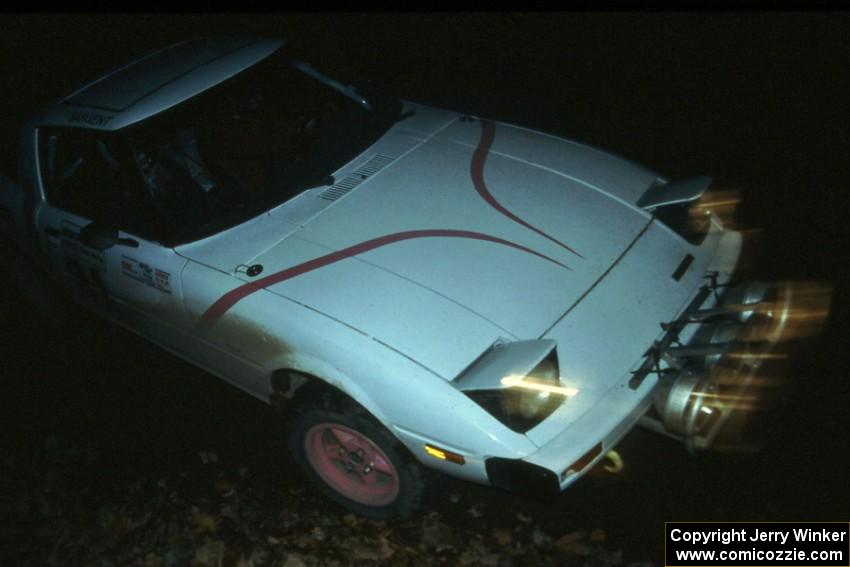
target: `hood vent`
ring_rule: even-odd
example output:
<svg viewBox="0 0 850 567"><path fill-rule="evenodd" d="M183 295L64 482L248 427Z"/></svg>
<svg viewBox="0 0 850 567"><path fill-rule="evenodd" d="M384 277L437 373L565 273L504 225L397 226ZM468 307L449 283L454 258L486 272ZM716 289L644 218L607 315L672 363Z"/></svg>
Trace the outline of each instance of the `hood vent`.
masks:
<svg viewBox="0 0 850 567"><path fill-rule="evenodd" d="M386 155L377 154L369 160L329 188L318 195L322 199L334 201L346 194L362 182L382 169L394 160L394 158Z"/></svg>

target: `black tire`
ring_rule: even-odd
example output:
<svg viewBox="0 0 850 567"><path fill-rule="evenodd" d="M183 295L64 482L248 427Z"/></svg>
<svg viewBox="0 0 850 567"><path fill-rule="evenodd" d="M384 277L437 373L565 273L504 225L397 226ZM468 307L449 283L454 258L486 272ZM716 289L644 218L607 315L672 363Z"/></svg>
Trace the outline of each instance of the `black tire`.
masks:
<svg viewBox="0 0 850 567"><path fill-rule="evenodd" d="M296 462L313 483L327 496L350 511L372 519L406 518L418 509L424 488L420 468L401 443L363 409L348 403L343 411L340 405L325 402L297 409L288 427L288 447ZM316 449L317 445L323 446L326 454L336 447L345 454L333 458L325 457ZM350 450L353 444L365 447L365 454L359 453L361 460ZM348 448L337 438L352 435L346 441ZM370 463L370 454L378 463ZM371 492L359 493L360 487ZM385 456L389 468L382 462ZM364 446L368 441L372 446Z"/></svg>

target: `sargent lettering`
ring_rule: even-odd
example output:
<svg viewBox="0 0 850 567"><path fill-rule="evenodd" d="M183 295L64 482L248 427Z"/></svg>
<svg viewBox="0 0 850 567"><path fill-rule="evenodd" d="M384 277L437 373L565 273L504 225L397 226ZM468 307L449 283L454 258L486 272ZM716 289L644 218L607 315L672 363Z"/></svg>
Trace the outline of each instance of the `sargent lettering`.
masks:
<svg viewBox="0 0 850 567"><path fill-rule="evenodd" d="M73 123L76 122L80 122L95 126L105 126L112 120L112 116L98 114L86 112L78 112L72 112L68 120Z"/></svg>

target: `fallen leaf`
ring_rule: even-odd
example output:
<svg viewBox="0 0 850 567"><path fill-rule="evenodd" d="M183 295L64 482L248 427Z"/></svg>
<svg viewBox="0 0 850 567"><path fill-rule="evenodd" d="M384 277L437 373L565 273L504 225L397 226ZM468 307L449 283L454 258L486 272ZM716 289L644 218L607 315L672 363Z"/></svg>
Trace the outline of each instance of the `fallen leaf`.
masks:
<svg viewBox="0 0 850 567"><path fill-rule="evenodd" d="M194 561L204 567L218 567L223 563L225 549L224 542L216 540L207 540L202 546L198 547L195 551Z"/></svg>
<svg viewBox="0 0 850 567"><path fill-rule="evenodd" d="M129 530L130 520L126 515L122 513L108 512L103 522L103 526L112 531L112 536L117 538L122 536Z"/></svg>
<svg viewBox="0 0 850 567"><path fill-rule="evenodd" d="M535 529L532 533L532 540L533 544L537 546L541 546L547 543L551 538L545 533L538 529Z"/></svg>
<svg viewBox="0 0 850 567"><path fill-rule="evenodd" d="M299 554L293 554L288 555L286 560L282 563L281 567L307 567Z"/></svg>
<svg viewBox="0 0 850 567"><path fill-rule="evenodd" d="M218 462L218 457L216 453L212 452L204 451L199 452L199 456L203 464L205 465Z"/></svg>
<svg viewBox="0 0 850 567"><path fill-rule="evenodd" d="M197 533L204 533L213 532L217 529L219 521L217 518L204 512L199 512L192 516L191 522L193 531Z"/></svg>
<svg viewBox="0 0 850 567"><path fill-rule="evenodd" d="M394 555L395 551L393 547L383 535L377 537L377 542L373 542L368 540L355 540L344 547L351 552L355 559L362 560L378 561L388 559Z"/></svg>
<svg viewBox="0 0 850 567"><path fill-rule="evenodd" d="M500 555L497 553L485 551L480 549L474 550L467 550L458 558L461 565L481 566L490 567L496 567L499 565Z"/></svg>
<svg viewBox="0 0 850 567"><path fill-rule="evenodd" d="M513 540L512 536L510 531L504 528L495 528L492 530L492 534L497 544L501 546L506 546L511 544Z"/></svg>
<svg viewBox="0 0 850 567"><path fill-rule="evenodd" d="M436 520L432 525L427 526L423 529L421 542L427 547L435 548L438 552L446 549L453 548L455 537L450 527Z"/></svg>
<svg viewBox="0 0 850 567"><path fill-rule="evenodd" d="M255 567L259 565L265 564L269 553L263 548L259 547L254 549L248 557L241 556L237 562L236 567Z"/></svg>
<svg viewBox="0 0 850 567"><path fill-rule="evenodd" d="M571 550L581 542L587 535L585 531L576 531L563 535L554 542L555 547L562 551L567 551Z"/></svg>
<svg viewBox="0 0 850 567"><path fill-rule="evenodd" d="M475 518L479 518L483 517L483 513L474 505L467 510L467 514Z"/></svg>
<svg viewBox="0 0 850 567"><path fill-rule="evenodd" d="M233 521L238 523L241 518L240 514L236 507L230 504L226 504L220 507L219 516L224 518L228 518Z"/></svg>

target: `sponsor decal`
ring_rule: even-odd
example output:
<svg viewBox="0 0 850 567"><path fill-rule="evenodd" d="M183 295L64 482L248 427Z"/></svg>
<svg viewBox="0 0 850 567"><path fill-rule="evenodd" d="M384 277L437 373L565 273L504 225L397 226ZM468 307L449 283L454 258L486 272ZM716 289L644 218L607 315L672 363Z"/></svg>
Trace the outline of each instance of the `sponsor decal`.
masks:
<svg viewBox="0 0 850 567"><path fill-rule="evenodd" d="M167 294L171 294L170 281L170 273L164 271L150 266L144 263L122 254L121 261L121 266L122 274L132 279L156 289Z"/></svg>

